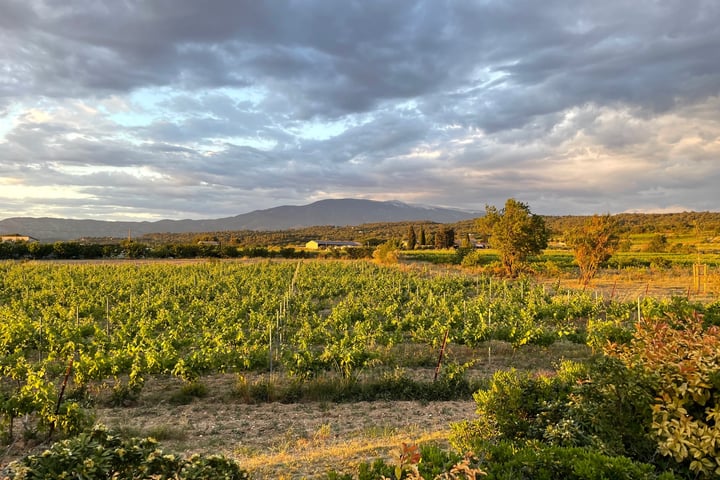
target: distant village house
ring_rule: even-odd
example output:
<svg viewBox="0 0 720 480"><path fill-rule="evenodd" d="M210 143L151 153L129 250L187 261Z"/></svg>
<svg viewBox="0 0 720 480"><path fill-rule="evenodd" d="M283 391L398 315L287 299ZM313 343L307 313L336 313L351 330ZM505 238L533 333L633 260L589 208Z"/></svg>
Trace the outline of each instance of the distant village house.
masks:
<svg viewBox="0 0 720 480"><path fill-rule="evenodd" d="M468 239L470 243L470 247L471 246L476 249L484 249L489 248L489 246L487 242L480 241L476 239L476 237L472 234L468 234Z"/></svg>
<svg viewBox="0 0 720 480"><path fill-rule="evenodd" d="M336 248L351 247L360 247L363 245L357 242L351 241L343 241L321 240L311 240L305 244L307 249L317 250L320 249Z"/></svg>

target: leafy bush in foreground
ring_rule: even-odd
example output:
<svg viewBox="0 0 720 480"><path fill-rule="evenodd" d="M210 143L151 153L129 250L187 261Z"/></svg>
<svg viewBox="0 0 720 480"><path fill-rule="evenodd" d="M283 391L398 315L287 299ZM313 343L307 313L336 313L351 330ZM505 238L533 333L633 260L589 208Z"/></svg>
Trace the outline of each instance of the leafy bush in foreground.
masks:
<svg viewBox="0 0 720 480"><path fill-rule="evenodd" d="M653 465L634 461L626 457L606 455L585 448L545 446L533 441L520 447L506 441L495 445L486 443L479 447L478 454L468 454L463 457L453 452L449 452L433 445L420 446L404 444L394 464L378 459L371 463L359 464L356 474L341 474L333 471L326 473L325 480L435 479L542 480L606 480L672 480L678 478L671 472L657 473Z"/></svg>
<svg viewBox="0 0 720 480"><path fill-rule="evenodd" d="M488 448L485 459L480 466L487 473L486 480L552 480L556 479L573 480L601 480L605 479L622 480L671 480L678 477L669 472L657 474L652 465L635 462L624 456L610 456L578 447L549 447L529 446L518 448L508 443L503 443Z"/></svg>
<svg viewBox="0 0 720 480"><path fill-rule="evenodd" d="M687 467L699 478L716 478L720 473L720 328L716 326L704 327L702 315L679 317L669 315L661 321L645 320L639 322L631 345L617 347L613 353L629 364L637 366L656 379L657 386L652 407L652 429L660 453Z"/></svg>
<svg viewBox="0 0 720 480"><path fill-rule="evenodd" d="M486 474L477 467L478 459L469 454L464 457L431 444L419 446L415 444L403 443L396 456L394 464L390 464L382 459L377 459L371 463L365 462L358 465L357 476L349 473L341 474L335 471L328 472L324 478L328 480L401 480L443 480L478 479Z"/></svg>
<svg viewBox="0 0 720 480"><path fill-rule="evenodd" d="M71 439L57 442L49 449L39 455L31 455L16 463L9 465L6 480L73 479L96 480L112 478L131 479L160 478L171 478L181 480L192 480L217 479L232 480L249 479L249 474L232 461L220 456L203 457L196 455L186 459L173 454L166 454L158 448L157 442L151 438L140 439L136 438L125 439L109 433L104 427L100 426L87 433L83 433Z"/></svg>
<svg viewBox="0 0 720 480"><path fill-rule="evenodd" d="M535 442L550 446L591 448L596 452L612 456L624 456L636 461L652 463L659 469L671 468L690 478L717 478L720 473L720 328L714 325L706 326L702 314L678 315L669 310L662 318L644 318L638 322L631 343L607 346L604 356L595 357L585 365L567 369L568 363L554 374L538 375L513 371L496 373L488 388L475 393L479 419L453 425L453 444L459 448L477 451L488 443L507 442L520 446Z"/></svg>
<svg viewBox="0 0 720 480"><path fill-rule="evenodd" d="M496 372L488 388L477 392L474 396L478 407L478 419L452 425L453 435L451 440L458 449L476 451L487 442L505 441L520 444L528 442L542 442L548 445L566 447L588 447L607 455L623 455L641 461L651 461L657 446L650 435L651 415L654 387L652 380L639 369L629 369L618 359L600 356L592 359L586 366L566 361L557 372L541 375L513 370Z"/></svg>

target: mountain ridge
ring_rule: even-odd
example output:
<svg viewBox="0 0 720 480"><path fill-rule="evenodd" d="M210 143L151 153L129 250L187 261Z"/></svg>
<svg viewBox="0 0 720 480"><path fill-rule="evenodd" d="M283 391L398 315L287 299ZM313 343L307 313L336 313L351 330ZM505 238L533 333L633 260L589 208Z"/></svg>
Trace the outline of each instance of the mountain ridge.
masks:
<svg viewBox="0 0 720 480"><path fill-rule="evenodd" d="M256 230L275 231L326 225L346 226L370 223L409 221L428 221L440 223L452 223L477 217L480 213L448 208L412 205L394 200L384 201L345 198L320 200L306 205L287 205L252 211L234 216L211 219L192 219L174 220L166 219L155 221L113 221L40 217L14 217L0 220L0 235L16 234L27 235L44 242L77 240L86 237L98 238L102 237L119 238L136 237L153 233L196 233L225 231Z"/></svg>

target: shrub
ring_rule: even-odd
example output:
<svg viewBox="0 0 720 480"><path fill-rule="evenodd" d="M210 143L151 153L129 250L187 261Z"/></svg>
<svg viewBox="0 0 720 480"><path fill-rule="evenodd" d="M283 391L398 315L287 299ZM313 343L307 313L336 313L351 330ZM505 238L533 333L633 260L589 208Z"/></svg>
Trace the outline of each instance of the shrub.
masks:
<svg viewBox="0 0 720 480"><path fill-rule="evenodd" d="M660 453L684 465L699 478L710 478L720 475L720 329L716 326L704 328L702 316L675 317L671 315L667 321L644 320L638 323L632 343L627 346L615 347L608 352L641 369L656 380L655 400L652 406L652 431L657 441Z"/></svg>
<svg viewBox="0 0 720 480"><path fill-rule="evenodd" d="M657 474L653 465L635 462L623 456L609 456L583 448L529 445L520 448L508 443L502 443L496 446L489 446L482 456L484 460L480 466L487 474L487 480L553 480L557 479L570 480L602 480L606 479L621 480L671 480L677 477L670 473Z"/></svg>
<svg viewBox="0 0 720 480"><path fill-rule="evenodd" d="M279 402L288 403L307 401L321 401L342 402L392 400L436 401L464 399L469 399L480 386L478 382L470 382L462 373L451 375L445 373L436 381L423 381L413 379L401 373L393 372L379 377L357 380L347 380L334 375L324 375L305 380L273 376L260 378L250 381L240 374L234 388L234 395L240 401L247 403Z"/></svg>
<svg viewBox="0 0 720 480"><path fill-rule="evenodd" d="M657 447L651 436L651 406L655 389L654 379L641 369L627 366L619 359L603 356L596 356L587 364L587 373L574 384L571 390L561 424L546 429L545 439L548 443L564 446L588 446L608 455L624 455L636 460L648 462L653 459ZM564 431L564 426L571 426L577 434L569 437L574 441L567 442L568 432Z"/></svg>
<svg viewBox="0 0 720 480"><path fill-rule="evenodd" d="M624 322L616 320L607 320L592 318L588 321L586 343L595 353L602 352L608 342L623 344L629 343L632 338L632 332L631 327L627 326Z"/></svg>
<svg viewBox="0 0 720 480"><path fill-rule="evenodd" d="M570 389L570 384L557 376L538 375L513 369L508 371L499 371L494 374L488 389L478 391L474 396L477 406L477 412L479 416L476 420L452 425L453 433L451 441L455 447L462 451L473 450L477 441L488 440L515 440L542 439L545 428L552 420L559 420L557 412L553 412L558 404L566 402Z"/></svg>
<svg viewBox="0 0 720 480"><path fill-rule="evenodd" d="M136 438L127 439L111 434L100 425L90 432L81 434L74 438L58 442L40 455L30 455L8 467L9 478L16 480L29 480L55 478L80 478L88 480L96 480L112 478L132 479L137 478L171 478L184 480L219 479L233 480L250 478L248 473L240 468L236 463L221 456L202 457L197 455L187 459L171 454L167 454L158 448L157 442L151 438L140 439Z"/></svg>
<svg viewBox="0 0 720 480"><path fill-rule="evenodd" d="M649 435L651 419L650 405L653 397L653 384L650 378L638 369L628 369L620 360L600 356L594 358L586 365L565 361L556 372L543 375L514 371L500 371L493 376L488 389L478 391L474 396L478 407L478 419L451 425L452 430L451 443L462 451L475 450L485 442L501 441L522 443L532 441L566 447L588 446L610 455L627 455L644 461L651 458L655 447Z"/></svg>
<svg viewBox="0 0 720 480"><path fill-rule="evenodd" d="M196 380L184 383L179 391L171 395L169 400L172 405L182 405L191 403L195 399L204 397L208 395L207 387L202 383Z"/></svg>
<svg viewBox="0 0 720 480"><path fill-rule="evenodd" d="M374 251L372 256L378 263L383 264L393 264L398 263L399 259L399 253L400 247L396 240L390 240L385 243L377 247Z"/></svg>
<svg viewBox="0 0 720 480"><path fill-rule="evenodd" d="M403 444L397 454L394 465L388 463L382 459L377 459L372 462L363 462L358 465L357 476L350 474L340 474L334 471L328 472L325 477L328 480L367 480L386 479L390 480L401 479L416 479L477 478L483 474L476 466L477 461L469 456L463 457L453 452L448 452L435 445L430 444L418 446L413 444Z"/></svg>
<svg viewBox="0 0 720 480"><path fill-rule="evenodd" d="M462 257L461 265L470 267L471 266L481 266L497 260L497 255L493 255L491 256L482 251L478 250L473 250Z"/></svg>

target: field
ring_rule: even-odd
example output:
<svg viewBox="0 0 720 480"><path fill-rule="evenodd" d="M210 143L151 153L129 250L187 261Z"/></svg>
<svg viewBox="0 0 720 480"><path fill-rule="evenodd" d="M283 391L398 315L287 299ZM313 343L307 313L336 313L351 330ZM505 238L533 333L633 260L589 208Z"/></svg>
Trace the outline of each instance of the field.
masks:
<svg viewBox="0 0 720 480"><path fill-rule="evenodd" d="M481 266L433 265L426 257L388 268L365 261L233 261L85 263L11 262L0 264L0 343L3 401L0 422L2 464L43 446L49 436L73 435L94 419L128 436L154 436L174 452L223 453L260 478L315 478L330 469L352 472L358 462L391 455L402 441L447 443L450 423L474 417L473 391L486 385L495 370L514 368L531 371L552 370L561 359L584 359L608 340L627 336L637 319L702 311L710 322L719 315L717 259L708 256L709 271L699 284L683 260L627 265L604 272L588 289L580 289L561 251L538 261L540 276L511 281L491 277ZM447 344L438 370L439 354L446 338Z"/></svg>

